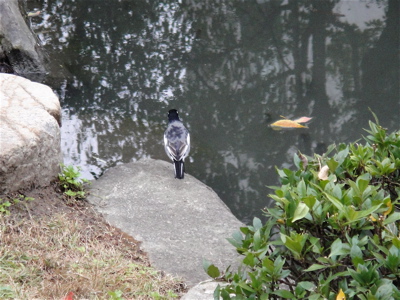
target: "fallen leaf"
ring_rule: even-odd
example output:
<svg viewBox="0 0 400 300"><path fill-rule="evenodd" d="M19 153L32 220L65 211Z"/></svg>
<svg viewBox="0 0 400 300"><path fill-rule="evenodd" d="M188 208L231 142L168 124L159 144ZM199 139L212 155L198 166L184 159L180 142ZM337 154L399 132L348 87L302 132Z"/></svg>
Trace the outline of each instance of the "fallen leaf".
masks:
<svg viewBox="0 0 400 300"><path fill-rule="evenodd" d="M389 201L387 204L388 209L384 212L383 213L384 216L386 216L391 213L392 209L393 211L393 206L391 202Z"/></svg>
<svg viewBox="0 0 400 300"><path fill-rule="evenodd" d="M41 11L36 11L34 12L30 12L26 15L29 17L35 17L40 15Z"/></svg>
<svg viewBox="0 0 400 300"><path fill-rule="evenodd" d="M286 129L291 128L307 128L307 127L300 124L296 122L289 120L280 120L275 122L270 125L273 129L277 129L278 130L284 128Z"/></svg>
<svg viewBox="0 0 400 300"><path fill-rule="evenodd" d="M307 158L306 158L299 150L297 154L300 159L303 163L303 169L305 170L307 168L308 162Z"/></svg>
<svg viewBox="0 0 400 300"><path fill-rule="evenodd" d="M341 288L339 292L337 295L336 300L346 300L346 298L344 293Z"/></svg>
<svg viewBox="0 0 400 300"><path fill-rule="evenodd" d="M73 292L69 292L65 297L63 300L73 300L74 293Z"/></svg>
<svg viewBox="0 0 400 300"><path fill-rule="evenodd" d="M303 117L299 118L295 120L293 120L293 122L302 123L308 122L309 121L313 118L310 117Z"/></svg>
<svg viewBox="0 0 400 300"><path fill-rule="evenodd" d="M318 174L318 178L321 180L327 180L328 178L329 171L329 167L326 165L324 166L320 169L320 170Z"/></svg>

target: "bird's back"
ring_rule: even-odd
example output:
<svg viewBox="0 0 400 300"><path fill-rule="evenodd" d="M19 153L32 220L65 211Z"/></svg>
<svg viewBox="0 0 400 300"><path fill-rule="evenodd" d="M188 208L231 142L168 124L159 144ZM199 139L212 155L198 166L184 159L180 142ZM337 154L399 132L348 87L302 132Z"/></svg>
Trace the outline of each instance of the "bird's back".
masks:
<svg viewBox="0 0 400 300"><path fill-rule="evenodd" d="M167 141L167 146L169 151L172 151L175 160L179 160L185 157L183 156L188 153L188 138L189 134L187 130L184 126L181 121L173 121L169 123L169 124L165 132L165 137Z"/></svg>

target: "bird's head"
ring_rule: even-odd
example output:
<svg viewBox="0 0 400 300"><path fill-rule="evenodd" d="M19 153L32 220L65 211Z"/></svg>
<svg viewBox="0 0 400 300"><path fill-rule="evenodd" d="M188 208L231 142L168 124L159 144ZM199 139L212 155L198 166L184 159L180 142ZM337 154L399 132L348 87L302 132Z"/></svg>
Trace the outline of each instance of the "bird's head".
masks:
<svg viewBox="0 0 400 300"><path fill-rule="evenodd" d="M169 121L178 120L179 120L179 118L178 111L175 109L171 109L170 111L169 109L168 116Z"/></svg>

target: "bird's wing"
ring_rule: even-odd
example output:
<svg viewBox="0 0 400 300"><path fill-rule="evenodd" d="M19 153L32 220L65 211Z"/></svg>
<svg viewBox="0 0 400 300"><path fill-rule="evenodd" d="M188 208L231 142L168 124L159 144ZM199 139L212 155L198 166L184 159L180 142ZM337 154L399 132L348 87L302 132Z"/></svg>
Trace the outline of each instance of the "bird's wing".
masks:
<svg viewBox="0 0 400 300"><path fill-rule="evenodd" d="M172 159L178 160L176 150L173 144L165 138L164 140L165 144L165 150L168 156Z"/></svg>
<svg viewBox="0 0 400 300"><path fill-rule="evenodd" d="M180 151L179 151L181 159L184 159L189 154L190 150L190 136L189 132L187 132L185 142L182 142L181 146L180 144Z"/></svg>
<svg viewBox="0 0 400 300"><path fill-rule="evenodd" d="M183 125L179 124L179 126L175 125L169 127L164 134L164 140L165 150L168 156L172 159L177 161L182 160L187 156L190 150L190 136L188 131Z"/></svg>

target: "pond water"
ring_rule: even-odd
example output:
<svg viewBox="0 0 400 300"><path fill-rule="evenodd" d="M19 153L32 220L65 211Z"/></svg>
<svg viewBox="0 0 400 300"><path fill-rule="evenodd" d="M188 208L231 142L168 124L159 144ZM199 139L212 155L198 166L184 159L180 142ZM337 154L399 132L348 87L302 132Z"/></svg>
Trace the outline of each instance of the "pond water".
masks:
<svg viewBox="0 0 400 300"><path fill-rule="evenodd" d="M65 163L81 166L85 178L97 178L113 166L147 157L168 160L163 148L162 134L166 127L168 110L175 107L192 135L192 149L186 165L187 172L213 188L239 219L247 223L255 216L262 216L261 209L269 205L269 186L278 184L275 167L292 167L293 154L299 151L308 155L323 152L329 144L359 140L372 117L369 108L378 116L382 125L391 131L399 128L400 109L399 94L399 0L327 1L308 0L250 1L220 0L216 1L194 0L183 1L131 0L96 1L92 0L36 0L27 2L27 10L42 10L40 16L31 19L33 28L57 66L65 72L65 77L51 74L45 80L59 95L63 111L62 146ZM292 118L307 116L313 118L306 129L275 131L268 125L282 117Z"/></svg>

